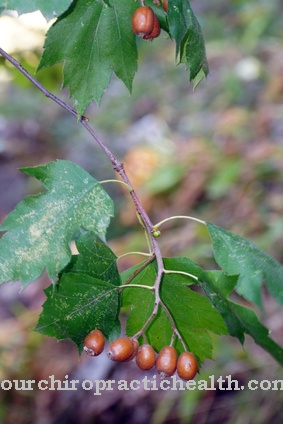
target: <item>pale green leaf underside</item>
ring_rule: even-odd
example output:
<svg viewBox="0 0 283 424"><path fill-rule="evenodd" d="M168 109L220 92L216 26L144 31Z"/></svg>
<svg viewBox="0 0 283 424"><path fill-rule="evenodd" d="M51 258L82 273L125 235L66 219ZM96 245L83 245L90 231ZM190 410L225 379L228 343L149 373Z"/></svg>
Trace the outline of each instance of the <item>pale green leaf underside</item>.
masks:
<svg viewBox="0 0 283 424"><path fill-rule="evenodd" d="M25 285L39 277L45 268L52 281L64 266L70 261L71 255L69 244L75 232L81 227L94 233L104 240L110 218L113 214L113 202L98 182L84 170L71 162L61 160L42 166L22 169L23 172L40 180L48 190L46 193L27 197L10 213L0 227L0 231L7 231L0 240L0 282L19 280Z"/></svg>
<svg viewBox="0 0 283 424"><path fill-rule="evenodd" d="M279 302L283 305L283 266L256 246L247 240L239 236L207 222L206 225L212 240L215 258L219 266L229 275L239 275L238 283L236 287L237 292L250 301L261 307L262 306L261 291L263 280L264 280L267 288L271 295Z"/></svg>
<svg viewBox="0 0 283 424"><path fill-rule="evenodd" d="M47 20L49 20L57 16L58 16L66 10L72 2L72 0L0 0L0 7L9 10L16 10L19 15L32 12L39 10Z"/></svg>

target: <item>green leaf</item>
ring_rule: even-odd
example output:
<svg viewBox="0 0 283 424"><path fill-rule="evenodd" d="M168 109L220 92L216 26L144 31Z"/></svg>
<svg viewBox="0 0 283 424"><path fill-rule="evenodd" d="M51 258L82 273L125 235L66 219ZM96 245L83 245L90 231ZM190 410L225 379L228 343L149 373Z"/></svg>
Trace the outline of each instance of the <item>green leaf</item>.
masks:
<svg viewBox="0 0 283 424"><path fill-rule="evenodd" d="M53 65L58 62L64 62L64 87L68 86L73 97L78 114L82 115L87 106L94 100L99 103L102 95L107 87L113 71L124 83L131 93L132 83L137 67L137 52L134 34L131 27L131 17L137 6L134 1L122 0L109 0L108 4L102 1L84 0L78 0L67 12L62 15L48 31L43 53L38 70Z"/></svg>
<svg viewBox="0 0 283 424"><path fill-rule="evenodd" d="M206 298L190 289L187 285L193 280L189 277L179 274L170 273L164 275L162 282L160 295L162 300L170 312L177 328L181 335L188 349L194 352L200 364L207 358L211 358L212 354L212 341L209 332L213 332L219 334L227 334L227 328L221 316ZM152 313L154 305L154 294L150 290L129 287L123 290L123 306L131 307L130 313L127 323L127 335L133 335L139 331ZM166 313L159 307L158 314L147 328L145 333L149 342L157 352L164 346L169 344L172 336L172 331L170 322ZM174 269L196 275L201 275L202 271L195 263L186 258L176 258L172 259L164 259L164 265L166 269ZM151 263L136 276L131 282L133 284L144 284L152 286L157 276L156 263ZM177 349L180 350L180 344L176 344ZM128 277L128 273L123 277Z"/></svg>
<svg viewBox="0 0 283 424"><path fill-rule="evenodd" d="M19 15L32 12L39 10L47 20L49 20L57 16L58 16L66 10L72 2L72 0L0 0L0 7L10 10L16 10Z"/></svg>
<svg viewBox="0 0 283 424"><path fill-rule="evenodd" d="M209 332L213 332L217 334L227 334L227 329L222 318L207 299L203 296L190 289L185 285L175 280L175 274L170 275L166 275L163 282L161 290L161 297L171 313L176 325L186 344L189 350L195 353L199 363L203 362L205 358L212 358L212 341Z"/></svg>
<svg viewBox="0 0 283 424"><path fill-rule="evenodd" d="M190 72L190 81L193 81L195 88L204 76L207 76L209 69L206 56L204 41L200 25L188 1L178 0L174 0L174 2L168 2L168 17L169 29L171 36L176 40L176 58L180 63L184 63L188 68Z"/></svg>
<svg viewBox="0 0 283 424"><path fill-rule="evenodd" d="M144 3L147 6L151 7L151 8L158 18L158 19L160 23L160 27L168 33L169 33L169 29L167 20L167 16L162 6L154 3L153 0L145 0ZM140 5L138 1L136 4L136 8L140 7Z"/></svg>
<svg viewBox="0 0 283 424"><path fill-rule="evenodd" d="M227 275L239 275L239 279L236 288L237 292L250 301L262 308L261 290L263 279L270 294L279 302L283 305L283 267L274 259L247 240L241 237L207 222L206 225L212 240L215 258L217 263L224 271Z"/></svg>
<svg viewBox="0 0 283 424"><path fill-rule="evenodd" d="M154 292L143 288L136 288L128 287L123 289L122 294L122 306L128 308L130 307L130 314L127 320L127 324L126 333L129 335L133 335L140 330L152 312L154 305ZM151 264L142 269L129 284L141 284L151 286L153 285L156 277L155 269ZM129 269L121 274L123 285L127 280L140 266L136 266Z"/></svg>
<svg viewBox="0 0 283 424"><path fill-rule="evenodd" d="M268 329L260 323L254 311L251 309L235 303L226 298L230 293L237 282L237 276L228 276L220 271L206 271L199 277L199 284L208 298L222 316L227 326L230 335L238 338L243 345L245 338L245 334L249 334L259 346L263 348L268 352L283 366L283 348L281 347L270 338Z"/></svg>
<svg viewBox="0 0 283 424"><path fill-rule="evenodd" d="M0 281L21 280L24 286L38 277L45 268L50 278L54 281L57 274L70 262L71 254L69 244L74 233L81 227L94 233L104 240L106 231L109 224L110 218L113 214L113 202L98 182L80 167L70 162L61 160L41 166L21 169L23 172L40 180L47 189L47 193L27 197L10 213L0 227L0 231L7 231L0 240Z"/></svg>
<svg viewBox="0 0 283 424"><path fill-rule="evenodd" d="M93 234L86 232L79 237L76 241L76 245L79 252L79 255L73 255L71 261L62 272L63 274L70 273L85 274L90 276L110 283L114 285L119 286L121 283L120 275L117 268L117 258L110 248L104 244L97 243Z"/></svg>
<svg viewBox="0 0 283 424"><path fill-rule="evenodd" d="M195 90L198 85L203 79L204 78L205 78L207 74L205 72L204 68L202 67L198 73L196 75L193 80L193 90Z"/></svg>
<svg viewBox="0 0 283 424"><path fill-rule="evenodd" d="M90 331L96 328L100 329L107 339L111 340L119 336L120 332L120 325L118 317L120 309L119 295L117 287L111 284L88 275L67 273L62 275L58 284L54 286L49 286L45 291L47 298L43 306L43 310L41 314L35 330L45 335L56 337L59 340L69 338L75 342L79 350L82 351L82 344L85 337Z"/></svg>
<svg viewBox="0 0 283 424"><path fill-rule="evenodd" d="M120 323L118 318L120 309L120 296L117 288L121 281L116 262L117 258L110 248L103 244L96 242L93 234L85 232L77 236L76 245L80 254L73 255L71 261L60 275L59 284L46 290L47 300L44 305L36 330L46 335L54 336L58 339L71 338L77 345L80 351L82 348L81 344L87 334L94 328L99 328L108 339L112 340L120 335Z"/></svg>
<svg viewBox="0 0 283 424"><path fill-rule="evenodd" d="M226 276L223 272L219 271L205 271L199 278L199 284L205 294L209 299L221 315L226 323L228 330L230 335L239 339L242 344L244 343L245 335L244 337L245 328L234 313L230 304L231 303L227 298L230 294L234 288L237 283L238 276Z"/></svg>

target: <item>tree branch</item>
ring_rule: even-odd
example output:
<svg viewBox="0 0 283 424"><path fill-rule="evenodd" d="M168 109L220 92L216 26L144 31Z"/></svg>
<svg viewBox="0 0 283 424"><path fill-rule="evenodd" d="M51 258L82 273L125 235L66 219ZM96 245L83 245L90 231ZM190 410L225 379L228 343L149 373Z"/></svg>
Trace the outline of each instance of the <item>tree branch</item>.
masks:
<svg viewBox="0 0 283 424"><path fill-rule="evenodd" d="M154 227L148 215L144 209L127 175L123 165L114 155L101 140L93 129L88 123L88 119L84 116L79 118L77 112L72 108L49 91L30 74L20 63L1 48L0 49L0 54L16 68L37 88L48 98L52 100L72 115L75 116L105 153L111 161L114 170L119 174L123 181L129 188L129 192L141 221L142 222L147 233L151 245L152 257L148 262L149 262L155 258L157 262L157 275L153 288L155 295L155 305L152 314L147 321L142 330L143 331L156 314L158 309L158 305L162 304L160 297L160 287L164 270L162 255L156 239L153 235ZM172 316L171 319L173 321Z"/></svg>

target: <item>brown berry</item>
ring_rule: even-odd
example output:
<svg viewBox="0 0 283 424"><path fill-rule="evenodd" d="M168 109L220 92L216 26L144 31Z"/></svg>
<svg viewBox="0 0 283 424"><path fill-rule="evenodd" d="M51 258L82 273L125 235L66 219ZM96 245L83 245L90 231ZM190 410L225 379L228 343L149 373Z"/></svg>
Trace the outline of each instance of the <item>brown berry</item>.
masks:
<svg viewBox="0 0 283 424"><path fill-rule="evenodd" d="M137 340L136 339L132 339L133 344L134 348L132 354L131 353L130 357L123 361L124 362L128 362L135 358L136 355L139 347L139 344Z"/></svg>
<svg viewBox="0 0 283 424"><path fill-rule="evenodd" d="M136 363L138 367L142 370L149 370L155 365L156 359L156 354L152 346L148 344L143 344L145 345L140 346L137 353L136 358Z"/></svg>
<svg viewBox="0 0 283 424"><path fill-rule="evenodd" d="M165 346L160 352L157 358L156 363L156 368L157 372L161 375L161 378L169 377L173 375L176 369L177 363L177 353L175 348L170 346Z"/></svg>
<svg viewBox="0 0 283 424"><path fill-rule="evenodd" d="M148 35L144 35L143 38L143 39L147 40L152 41L152 39L157 38L160 34L161 29L160 28L160 24L158 19L156 15L154 13L154 21L153 28L152 32Z"/></svg>
<svg viewBox="0 0 283 424"><path fill-rule="evenodd" d="M167 13L168 11L168 0L163 0L162 4L163 6L164 11Z"/></svg>
<svg viewBox="0 0 283 424"><path fill-rule="evenodd" d="M84 342L84 351L86 351L87 355L92 356L97 356L102 352L104 348L105 342L104 336L100 330L96 329L94 330L93 330L85 337Z"/></svg>
<svg viewBox="0 0 283 424"><path fill-rule="evenodd" d="M198 364L196 359L193 353L189 352L183 352L178 359L177 364L177 372L179 377L185 380L190 380L194 379L195 375L197 374L198 368Z"/></svg>
<svg viewBox="0 0 283 424"><path fill-rule="evenodd" d="M141 6L135 11L132 17L132 29L134 33L141 37L148 35L152 32L154 25L154 17L155 15L152 9L148 6Z"/></svg>
<svg viewBox="0 0 283 424"><path fill-rule="evenodd" d="M109 359L113 361L122 362L128 359L132 354L134 350L134 344L132 339L127 337L120 337L122 338L118 338L113 341L108 345L106 353Z"/></svg>

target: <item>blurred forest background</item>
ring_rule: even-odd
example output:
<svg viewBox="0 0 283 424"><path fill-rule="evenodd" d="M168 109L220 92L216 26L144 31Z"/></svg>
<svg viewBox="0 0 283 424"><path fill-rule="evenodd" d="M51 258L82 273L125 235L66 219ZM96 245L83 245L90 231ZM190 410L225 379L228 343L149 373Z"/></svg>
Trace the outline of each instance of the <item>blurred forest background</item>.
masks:
<svg viewBox="0 0 283 424"><path fill-rule="evenodd" d="M199 0L190 2L203 28L211 74L194 91L188 82L188 74L182 65L174 65L175 45L163 34L151 43L138 39L139 65L131 97L120 81L114 77L99 107L91 105L86 113L92 125L105 143L124 163L129 176L153 222L157 222L172 215L190 215L213 223L247 238L283 263L283 33L282 26L283 4L281 0ZM136 391L106 392L99 396L83 390L76 392L0 390L0 423L10 424L101 423L116 422L162 424L212 424L216 423L249 424L282 423L283 409L283 391L246 390L242 391ZM37 91L23 76L0 57L0 222L26 195L36 193L43 187L17 170L21 167L42 164L57 158L68 159L85 168L98 180L116 178L109 161L75 119ZM94 359L79 357L75 347L69 340L60 342L31 331L36 324L44 298L43 288L49 284L44 276L19 294L20 286L7 284L0 287L0 380L43 379L53 374L58 379L72 378L141 380L144 376L133 363L115 366L103 355ZM215 338L214 361L207 361L197 379L230 375L244 385L251 379L260 381L283 379L282 368L266 353L247 338L243 349L239 342L229 337ZM0 45L16 58L33 74L42 51L46 23L39 13L17 17L7 14L0 17ZM162 227L160 242L164 256L186 255L205 268L215 268L209 237L201 225L180 221L172 221ZM116 183L104 186L115 201L116 213L108 234L109 244L117 255L146 248L145 240L129 197ZM263 291L264 311L256 311L277 343L283 344L282 308ZM67 90L60 91L62 64L36 74L40 82L71 105ZM136 263L140 257L120 261L121 270Z"/></svg>

